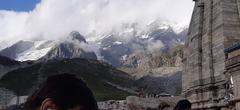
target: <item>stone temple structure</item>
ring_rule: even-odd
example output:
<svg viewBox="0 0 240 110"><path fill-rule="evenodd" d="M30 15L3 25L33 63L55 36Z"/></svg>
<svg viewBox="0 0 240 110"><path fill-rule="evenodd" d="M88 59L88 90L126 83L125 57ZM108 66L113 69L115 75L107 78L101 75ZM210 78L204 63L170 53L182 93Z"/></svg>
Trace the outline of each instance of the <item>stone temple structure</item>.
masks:
<svg viewBox="0 0 240 110"><path fill-rule="evenodd" d="M226 49L225 48L226 58L226 71L225 73L227 78L230 78L231 85L227 88L232 96L231 95L230 100L234 107L238 110L240 109L240 42L236 44L235 44L232 46Z"/></svg>
<svg viewBox="0 0 240 110"><path fill-rule="evenodd" d="M186 41L184 52L184 57L183 61L184 65L183 84L183 95L193 103L192 109L199 110L228 110L234 108L231 102L231 94L230 90L228 90L230 78L226 75L227 67L226 61L227 57L224 50L227 48L229 48L240 41L240 0L193 0L195 3L194 11L193 12L189 29L187 43ZM236 74L240 74L238 71ZM240 108L236 109L240 110Z"/></svg>

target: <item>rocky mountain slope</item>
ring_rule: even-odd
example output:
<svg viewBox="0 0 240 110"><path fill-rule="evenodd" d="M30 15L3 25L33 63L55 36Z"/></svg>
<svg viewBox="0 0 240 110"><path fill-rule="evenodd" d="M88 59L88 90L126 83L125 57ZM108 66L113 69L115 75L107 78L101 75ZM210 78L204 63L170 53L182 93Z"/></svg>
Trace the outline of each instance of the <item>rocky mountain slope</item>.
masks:
<svg viewBox="0 0 240 110"><path fill-rule="evenodd" d="M126 58L126 59L123 63L124 66L120 67L119 69L129 74L134 77L136 81L135 85L139 88L140 88L145 92L143 93L152 94L156 94L167 93L173 95L179 95L181 91L182 85L181 86L182 80L182 65L183 46L181 45L176 47L175 47L166 52L162 53L157 52L147 53L140 53L130 57Z"/></svg>
<svg viewBox="0 0 240 110"><path fill-rule="evenodd" d="M18 68L26 66L25 62L24 64L22 64L20 62L12 60L6 57L2 56L0 56L0 78L8 72Z"/></svg>
<svg viewBox="0 0 240 110"><path fill-rule="evenodd" d="M170 94L174 96L176 96L180 94L182 89L182 73L183 72L179 71L178 72L171 74L167 76L161 76L155 77L157 76L148 75L144 76L137 80L136 81L136 85L140 88L142 88L144 93L149 94L161 94L165 93Z"/></svg>

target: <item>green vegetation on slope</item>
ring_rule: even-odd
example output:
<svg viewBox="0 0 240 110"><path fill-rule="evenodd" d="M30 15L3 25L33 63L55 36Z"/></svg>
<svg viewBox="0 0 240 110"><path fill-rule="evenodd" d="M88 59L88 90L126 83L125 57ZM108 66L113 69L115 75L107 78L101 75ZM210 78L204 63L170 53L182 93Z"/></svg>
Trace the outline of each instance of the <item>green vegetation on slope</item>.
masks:
<svg viewBox="0 0 240 110"><path fill-rule="evenodd" d="M46 79L49 76L57 74L65 73L69 73L74 74L78 77L85 81L87 84L93 91L98 101L111 100L119 100L124 99L130 94L126 92L120 90L108 84L107 82L110 82L117 85L124 87L131 86L133 81L132 80L128 75L121 71L120 71L105 63L100 62L95 60L73 59L65 59L63 60L52 60L45 63L38 63L33 65L29 67L23 68L10 72L3 76L0 80L0 86L13 91L15 94L20 95L28 95L32 93L40 83Z"/></svg>

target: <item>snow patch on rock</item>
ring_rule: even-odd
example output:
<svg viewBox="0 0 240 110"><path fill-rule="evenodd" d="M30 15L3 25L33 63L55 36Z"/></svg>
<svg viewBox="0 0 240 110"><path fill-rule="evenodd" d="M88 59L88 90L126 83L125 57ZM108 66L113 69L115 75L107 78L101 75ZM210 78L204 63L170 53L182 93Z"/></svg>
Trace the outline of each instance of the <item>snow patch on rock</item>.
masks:
<svg viewBox="0 0 240 110"><path fill-rule="evenodd" d="M112 44L119 45L123 44L123 43L119 41L116 41Z"/></svg>

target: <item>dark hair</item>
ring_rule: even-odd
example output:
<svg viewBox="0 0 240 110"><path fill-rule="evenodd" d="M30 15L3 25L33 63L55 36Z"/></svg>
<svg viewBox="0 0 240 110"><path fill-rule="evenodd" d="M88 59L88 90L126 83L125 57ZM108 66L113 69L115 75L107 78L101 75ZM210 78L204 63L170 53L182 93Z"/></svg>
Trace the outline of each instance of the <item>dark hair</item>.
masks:
<svg viewBox="0 0 240 110"><path fill-rule="evenodd" d="M92 92L82 80L78 79L75 75L67 74L61 74L59 75L51 76L41 85L39 89L34 92L33 95L28 98L26 103L25 104L25 108L28 110L35 110L39 107L40 107L42 102L47 98L51 98L54 102L59 110L66 110L70 108L72 108L76 106L80 106L83 107L83 110L98 110L97 102L96 101Z"/></svg>
<svg viewBox="0 0 240 110"><path fill-rule="evenodd" d="M185 100L180 100L175 107L174 110L186 110L191 109L191 105L192 105L188 100L184 99Z"/></svg>

